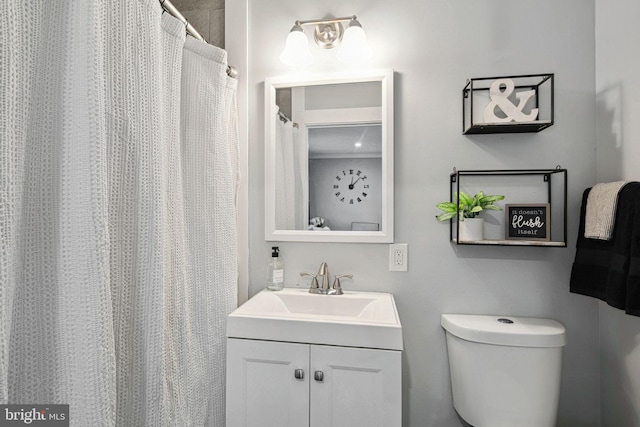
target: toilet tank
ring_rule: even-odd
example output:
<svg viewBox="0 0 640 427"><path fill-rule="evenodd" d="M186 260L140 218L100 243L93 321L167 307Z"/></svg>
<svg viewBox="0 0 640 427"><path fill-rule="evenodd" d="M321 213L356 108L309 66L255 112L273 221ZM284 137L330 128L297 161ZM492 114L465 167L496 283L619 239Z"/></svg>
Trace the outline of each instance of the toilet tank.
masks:
<svg viewBox="0 0 640 427"><path fill-rule="evenodd" d="M554 427L556 422L560 385L562 358L562 348L566 344L565 329L559 322L549 319L503 316L443 314L440 322L446 333L454 406L461 417L475 427Z"/></svg>

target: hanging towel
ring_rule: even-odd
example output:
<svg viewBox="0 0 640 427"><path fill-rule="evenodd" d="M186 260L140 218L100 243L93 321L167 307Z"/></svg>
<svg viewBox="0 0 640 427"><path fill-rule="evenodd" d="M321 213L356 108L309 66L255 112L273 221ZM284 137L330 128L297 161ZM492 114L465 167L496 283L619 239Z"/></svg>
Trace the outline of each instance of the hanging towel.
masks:
<svg viewBox="0 0 640 427"><path fill-rule="evenodd" d="M628 182L624 181L617 181L615 182L601 183L594 186L589 193L586 210L585 227L584 236L587 238L605 240L611 240L615 221L616 207L619 193L621 188Z"/></svg>
<svg viewBox="0 0 640 427"><path fill-rule="evenodd" d="M640 182L630 182L623 186L619 193L614 226L611 240L590 239L585 237L585 219L589 194L592 189L587 189L583 194L575 260L572 267L570 282L570 292L595 297L631 315L640 316Z"/></svg>

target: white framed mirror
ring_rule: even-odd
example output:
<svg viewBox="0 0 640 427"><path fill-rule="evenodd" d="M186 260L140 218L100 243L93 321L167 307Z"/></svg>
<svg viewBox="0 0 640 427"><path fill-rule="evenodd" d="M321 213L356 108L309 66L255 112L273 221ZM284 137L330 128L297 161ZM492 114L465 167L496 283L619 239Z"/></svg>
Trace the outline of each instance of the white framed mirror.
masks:
<svg viewBox="0 0 640 427"><path fill-rule="evenodd" d="M313 76L290 76L266 78L265 83L265 240L272 241L393 243L393 154L394 150L393 111L393 70L384 69Z"/></svg>

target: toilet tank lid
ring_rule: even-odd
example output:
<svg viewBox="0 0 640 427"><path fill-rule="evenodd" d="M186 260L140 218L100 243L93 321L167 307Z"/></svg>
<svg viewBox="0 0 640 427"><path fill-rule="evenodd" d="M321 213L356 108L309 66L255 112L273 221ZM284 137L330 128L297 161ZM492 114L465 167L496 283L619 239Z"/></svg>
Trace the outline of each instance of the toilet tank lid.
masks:
<svg viewBox="0 0 640 427"><path fill-rule="evenodd" d="M560 347L566 345L566 328L558 322L551 319L507 316L483 315L442 314L441 319L441 326L451 334L468 341L498 345L525 347Z"/></svg>

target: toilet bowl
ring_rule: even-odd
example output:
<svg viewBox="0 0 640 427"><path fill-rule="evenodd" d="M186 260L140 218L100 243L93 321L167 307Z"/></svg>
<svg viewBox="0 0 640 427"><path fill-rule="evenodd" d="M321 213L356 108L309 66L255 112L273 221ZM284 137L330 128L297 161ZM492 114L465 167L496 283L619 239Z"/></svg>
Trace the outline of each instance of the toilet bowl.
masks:
<svg viewBox="0 0 640 427"><path fill-rule="evenodd" d="M552 427L556 425L557 409L559 397L562 359L562 348L566 343L565 328L555 320L548 319L502 316L442 314L441 325L445 328L454 406L460 416L468 423L475 427Z"/></svg>

